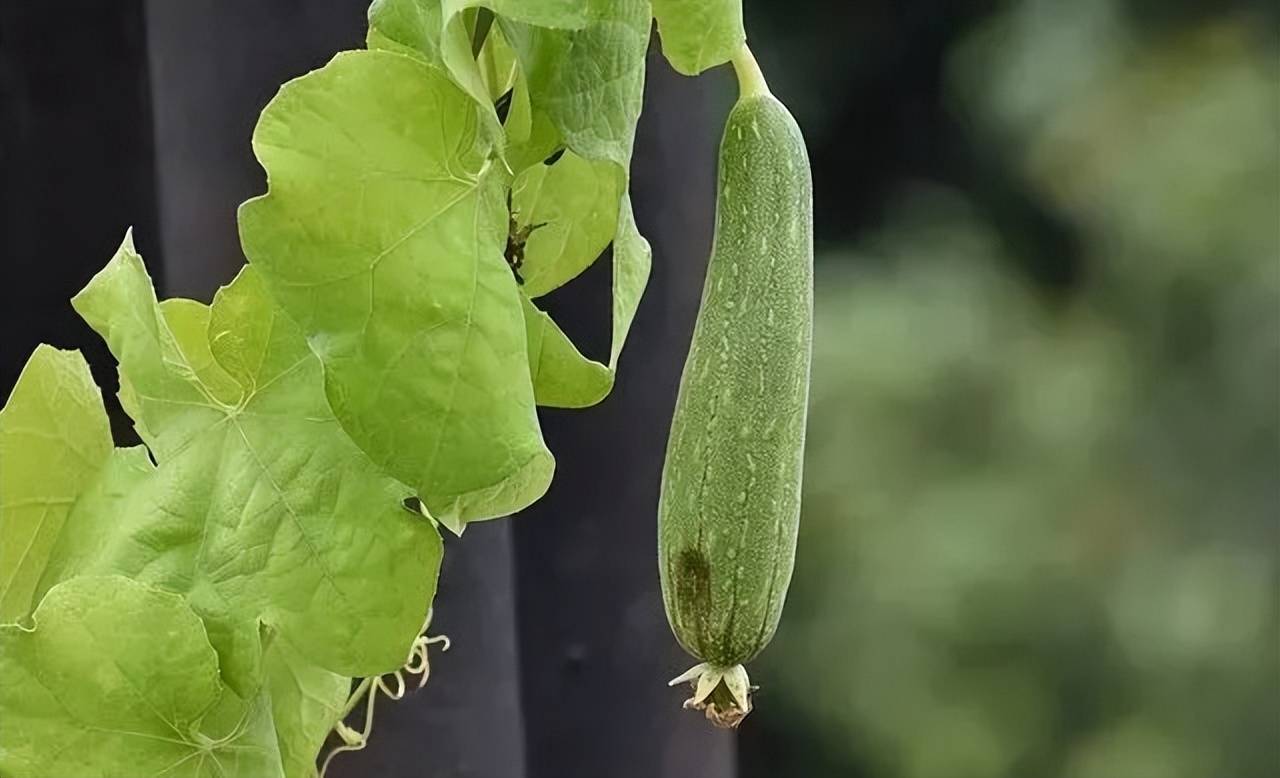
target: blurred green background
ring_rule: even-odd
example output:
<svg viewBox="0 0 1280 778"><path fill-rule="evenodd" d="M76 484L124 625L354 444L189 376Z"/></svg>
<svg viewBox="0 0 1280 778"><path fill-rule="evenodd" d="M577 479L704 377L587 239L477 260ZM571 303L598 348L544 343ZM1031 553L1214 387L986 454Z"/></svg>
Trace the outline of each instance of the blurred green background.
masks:
<svg viewBox="0 0 1280 778"><path fill-rule="evenodd" d="M746 776L1166 778L1280 776L1280 88L1279 22L1275 4L1034 0L1000 3L754 1L747 7L748 29L777 93L792 105L812 147L818 208L817 322L805 499L796 575L778 637L751 672L762 689L739 744Z"/></svg>

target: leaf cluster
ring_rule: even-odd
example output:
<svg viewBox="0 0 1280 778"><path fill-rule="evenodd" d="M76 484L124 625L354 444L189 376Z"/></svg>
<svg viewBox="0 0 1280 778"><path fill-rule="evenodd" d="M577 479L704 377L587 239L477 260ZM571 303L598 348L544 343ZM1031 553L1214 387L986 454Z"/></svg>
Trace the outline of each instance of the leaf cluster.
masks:
<svg viewBox="0 0 1280 778"><path fill-rule="evenodd" d="M352 677L375 677L401 668L428 616L442 553L439 525L461 535L468 522L510 515L536 501L549 487L555 462L541 435L535 406L585 407L606 397L651 267L650 247L637 230L627 190L653 14L657 13L673 64L689 73L726 60L741 42L740 8L642 0L377 0L370 9L367 49L340 53L328 65L285 84L263 112L252 141L270 188L239 209L240 239L249 264L208 303L158 298L130 236L72 303L86 322L105 339L119 364L120 400L145 445L116 447L101 398L82 355L42 345L34 351L0 416L0 775L313 776L318 748L346 710ZM586 358L537 302L608 253L613 264L611 350L605 363ZM518 275L504 257L513 225L526 245Z"/></svg>

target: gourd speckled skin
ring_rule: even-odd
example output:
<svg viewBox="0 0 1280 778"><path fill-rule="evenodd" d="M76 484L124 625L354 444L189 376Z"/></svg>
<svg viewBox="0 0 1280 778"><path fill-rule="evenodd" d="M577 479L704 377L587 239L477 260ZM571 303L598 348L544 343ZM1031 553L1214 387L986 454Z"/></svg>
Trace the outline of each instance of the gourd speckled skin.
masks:
<svg viewBox="0 0 1280 778"><path fill-rule="evenodd" d="M803 137L791 114L767 90L743 94L729 116L721 144L715 237L701 304L681 382L667 449L659 508L659 554L662 589L669 622L680 644L703 663L672 682L693 681L698 691L686 706L701 708L718 724L734 726L750 709L744 665L766 646L777 628L793 567L799 516L813 317L812 183ZM723 679L731 694L711 694Z"/></svg>

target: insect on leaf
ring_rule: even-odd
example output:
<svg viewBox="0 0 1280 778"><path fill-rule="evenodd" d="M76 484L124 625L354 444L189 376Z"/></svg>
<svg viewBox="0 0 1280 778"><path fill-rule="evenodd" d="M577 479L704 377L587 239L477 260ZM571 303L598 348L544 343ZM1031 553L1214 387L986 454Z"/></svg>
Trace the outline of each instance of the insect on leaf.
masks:
<svg viewBox="0 0 1280 778"><path fill-rule="evenodd" d="M635 226L627 186L635 129L643 99L644 71L651 19L647 0L597 0L591 3L589 24L578 30L553 30L502 20L502 29L520 60L528 84L531 116L545 115L570 150L546 171L528 170L517 194L537 212L539 187L548 187L566 198L547 219L521 214L521 221L561 221L558 229L547 228L547 235L532 234L526 256L532 285L527 294L535 296L563 284L595 260L610 239L613 244L613 297L612 342L607 366L586 359L543 314L525 316L531 342L543 341L557 345L531 364L539 403L577 407L593 397L603 397L598 386L599 366L608 371L607 392L649 275L652 251ZM549 353L563 356L553 361L546 358ZM606 229L604 216L613 220Z"/></svg>
<svg viewBox="0 0 1280 778"><path fill-rule="evenodd" d="M596 260L612 240L616 231L624 176L618 166L606 161L589 161L567 150L553 165L533 165L518 177L513 186L513 208L520 224L541 225L529 235L522 273L525 281L522 290L529 298L537 298L572 280Z"/></svg>

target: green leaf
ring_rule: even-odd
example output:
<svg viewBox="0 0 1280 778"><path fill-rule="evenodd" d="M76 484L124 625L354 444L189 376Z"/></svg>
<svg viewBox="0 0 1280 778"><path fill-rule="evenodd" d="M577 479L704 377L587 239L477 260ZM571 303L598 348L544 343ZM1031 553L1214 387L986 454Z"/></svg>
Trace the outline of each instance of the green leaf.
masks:
<svg viewBox="0 0 1280 778"><path fill-rule="evenodd" d="M481 109L482 121L499 137L500 133L490 91L483 78L480 67L473 53L473 24L467 24L468 18L475 19L465 11L484 7L501 17L517 22L542 27L573 29L583 27L589 19L589 0L441 0L443 28L439 44L441 60L455 82L474 98Z"/></svg>
<svg viewBox="0 0 1280 778"><path fill-rule="evenodd" d="M588 0L444 0L446 6L452 6L456 9L467 7L487 7L497 15L519 22L543 27L567 29L576 29L585 26L590 19L592 2Z"/></svg>
<svg viewBox="0 0 1280 778"><path fill-rule="evenodd" d="M322 388L322 369L295 326L272 305L252 267L219 292L208 315L207 344L216 364L239 385L240 398L233 406L218 399L201 378L215 367L198 370L185 356L194 351L190 329L179 339L168 325L169 311L158 305L141 261L128 241L72 303L107 341L136 394L143 427L154 433L158 469L133 489L125 509L108 512L78 505L66 523L43 580L44 589L75 574L119 573L186 595L205 622L228 682L243 696L252 691L259 665L258 621L276 629L316 665L344 675L372 675L399 667L424 618L433 592L441 551L439 535L429 523L401 509L410 489L388 477L348 439L329 411Z"/></svg>
<svg viewBox="0 0 1280 778"><path fill-rule="evenodd" d="M0 416L0 539L0 623L15 622L29 615L38 603L37 585L50 553L77 498L95 478L110 455L113 447L107 416L87 364L79 352L58 350L41 344L28 360Z"/></svg>
<svg viewBox="0 0 1280 778"><path fill-rule="evenodd" d="M494 24L485 40L476 60L487 88L490 102L496 102L504 94L514 87L519 69L514 52L506 42L499 28Z"/></svg>
<svg viewBox="0 0 1280 778"><path fill-rule="evenodd" d="M588 22L590 3L586 0L374 0L369 10L368 47L409 53L431 63L442 63L441 38L446 19L458 22L468 37L472 31L463 12L469 9L484 7L506 18L539 26L565 28L580 28Z"/></svg>
<svg viewBox="0 0 1280 778"><path fill-rule="evenodd" d="M162 301L160 307L165 322L173 336L186 364L194 371L196 380L205 387L213 398L224 405L233 405L242 398L242 387L214 358L208 337L210 307L193 300L176 298Z"/></svg>
<svg viewBox="0 0 1280 778"><path fill-rule="evenodd" d="M628 194L624 195L620 209L618 233L613 243L613 307L612 342L608 366L585 357L548 315L528 299L524 298L526 326L531 375L538 404L552 407L575 408L587 407L603 400L612 389L620 356L646 284L651 262L650 247L635 227Z"/></svg>
<svg viewBox="0 0 1280 778"><path fill-rule="evenodd" d="M613 316L610 367L615 370L650 274L652 253L650 246L640 233L636 225L629 194L624 194L619 212L618 229L613 246Z"/></svg>
<svg viewBox="0 0 1280 778"><path fill-rule="evenodd" d="M545 313L526 305L529 346L546 342L547 347L529 359L538 404L576 407L600 400L612 384L618 357L647 280L651 259L648 245L635 229L625 192L636 123L642 106L645 55L649 40L650 6L643 0L599 0L577 4L582 14L557 25L545 3L486 3L498 12L500 33L521 60L506 124L505 162L520 175L514 186L513 207L522 225L549 223L531 235L525 251L524 293L535 298L567 282L596 260L611 239L615 241L613 344L606 382L601 378L600 365L583 357ZM379 3L374 23L392 31L402 45L416 46L427 61L442 63L487 112L493 84L486 90L469 48L462 10L478 5L472 0L445 1L444 16L425 20L445 25L444 39L417 34L428 13L419 4L414 11L397 3ZM549 168L538 164L563 143L572 150Z"/></svg>
<svg viewBox="0 0 1280 778"><path fill-rule="evenodd" d="M531 104L528 81L522 68L517 68L516 78L512 91L511 105L505 125L507 144L505 150L506 163L515 174L519 174L532 166L539 165L564 145L559 132L545 111L534 112Z"/></svg>
<svg viewBox="0 0 1280 778"><path fill-rule="evenodd" d="M539 404L555 407L572 408L586 407L599 402L609 393L613 384L613 373L609 368L583 356L549 316L525 297L524 302L531 376Z"/></svg>
<svg viewBox="0 0 1280 778"><path fill-rule="evenodd" d="M281 760L286 778L316 778L316 756L333 726L337 722L350 690L350 678L328 672L311 664L281 636L275 636L265 653L264 665Z"/></svg>
<svg viewBox="0 0 1280 778"><path fill-rule="evenodd" d="M510 85L500 86L486 69L493 64L486 61L505 47L488 45L499 27L493 25L478 58L474 52L476 11L482 8L499 16L521 23L543 27L574 29L583 27L590 19L590 3L586 0L375 0L369 12L370 26L366 41L370 49L381 49L409 55L431 64L442 66L457 85L473 98L478 109L483 132L496 143L501 143L502 133L492 101Z"/></svg>
<svg viewBox="0 0 1280 778"><path fill-rule="evenodd" d="M102 467L77 496L56 538L51 541L33 591L35 604L53 586L91 567L129 511L136 491L153 476L155 470L145 446L114 449L105 460Z"/></svg>
<svg viewBox="0 0 1280 778"><path fill-rule="evenodd" d="M521 290L531 298L537 298L557 288L577 276L597 259L612 240L617 229L619 204L624 182L623 171L608 161L589 161L568 150L552 165L533 165L516 179L512 192L512 206L517 222L523 226L537 225L527 240L521 274L525 282Z"/></svg>
<svg viewBox="0 0 1280 778"><path fill-rule="evenodd" d="M510 170L517 173L544 160L560 146L559 133L544 112L532 116L527 80L515 59L515 53L507 42L499 25L495 24L490 31L479 59L480 76L487 86L488 97L492 102L511 88L512 100L504 127L505 133L504 156ZM443 24L443 13L440 0L376 0L370 9L370 25L367 39L368 47L405 54L445 69L440 43ZM478 109L488 113L490 106L486 104ZM471 67L463 64L469 73Z"/></svg>
<svg viewBox="0 0 1280 778"><path fill-rule="evenodd" d="M694 76L712 67L726 63L734 57L746 40L743 22L742 0L652 0L664 54L674 69L685 75Z"/></svg>
<svg viewBox="0 0 1280 778"><path fill-rule="evenodd" d="M374 0L368 11L369 25L366 42L369 49L387 50L419 58L430 64L441 64L440 43L443 17L440 0Z"/></svg>
<svg viewBox="0 0 1280 778"><path fill-rule="evenodd" d="M571 150L586 158L612 161L625 170L629 167L636 125L642 106L645 64L650 28L650 7L647 0L592 0L590 21L583 29L567 30L546 29L503 19L501 27L528 77L533 109L545 111Z"/></svg>
<svg viewBox="0 0 1280 778"><path fill-rule="evenodd" d="M244 249L280 305L299 323L323 365L329 404L351 438L389 472L416 489L433 516L449 526L514 513L540 497L548 487L555 464L540 435L528 370L520 294L503 257L508 223L504 172L490 158L468 98L438 70L386 51L339 54L327 67L287 84L265 110L255 133L254 148L269 176L269 193L246 203L239 212Z"/></svg>
<svg viewBox="0 0 1280 778"><path fill-rule="evenodd" d="M283 775L265 699L244 703L224 688L219 678L217 660L200 620L182 598L122 577L83 577L64 582L50 591L35 612L31 630L16 625L0 626L0 716L5 733L0 742L0 774L36 778L113 778L137 775L176 777L270 778Z"/></svg>
<svg viewBox="0 0 1280 778"><path fill-rule="evenodd" d="M582 197L564 220L583 219L583 214L616 213L613 228L613 325L609 369L610 383L649 275L652 251L635 226L627 186L635 129L642 106L645 63L651 17L648 0L598 0L592 3L590 21L583 29L567 31L542 29L503 20L503 32L517 53L529 86L530 116L545 115L572 153L588 162L599 192L608 191L609 180L599 163L611 163L618 199L617 209ZM531 363L540 403L552 405L567 404L574 407L599 394L596 370L544 316L527 315L530 343L540 340L555 347ZM532 297L565 282L597 257L598 251L582 263L595 241L582 238L568 261L560 252L553 233L541 237L535 231L525 254L531 274L545 268L545 279L532 287ZM560 191L584 186L585 167L570 161ZM586 238L595 238L598 224L588 217L579 231ZM536 167L523 175L550 181L550 172L538 173Z"/></svg>
<svg viewBox="0 0 1280 778"><path fill-rule="evenodd" d="M281 636L274 636L261 657L285 778L315 778L315 757L347 700L351 678L326 671L309 662ZM185 358L195 370L197 378L226 403L238 402L242 392L237 380L215 360L209 341L211 308L190 299L175 298L160 302L160 309ZM250 382L270 337L268 321L252 312L255 296L224 296L218 311L219 352L240 380ZM153 470L144 448L121 449L118 466L126 477L101 476L102 484L115 486L116 495L129 474L145 475ZM229 638L249 641L237 654L256 653L252 633L253 621L247 621L247 630L230 633ZM93 494L83 497L77 508L93 513L98 505ZM242 672L255 679L258 665L252 664ZM112 525L95 527L109 532ZM98 539L92 543L108 543L109 539Z"/></svg>

